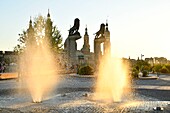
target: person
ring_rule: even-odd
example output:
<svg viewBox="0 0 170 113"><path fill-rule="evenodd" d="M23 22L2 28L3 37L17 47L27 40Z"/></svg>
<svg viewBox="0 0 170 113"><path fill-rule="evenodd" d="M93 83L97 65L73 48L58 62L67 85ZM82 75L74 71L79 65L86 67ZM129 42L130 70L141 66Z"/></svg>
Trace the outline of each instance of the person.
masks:
<svg viewBox="0 0 170 113"><path fill-rule="evenodd" d="M1 74L2 73L4 73L4 66L2 62L0 65Z"/></svg>
<svg viewBox="0 0 170 113"><path fill-rule="evenodd" d="M0 61L0 73L2 73L2 63Z"/></svg>
<svg viewBox="0 0 170 113"><path fill-rule="evenodd" d="M4 73L6 68L5 63L2 65L2 72Z"/></svg>
<svg viewBox="0 0 170 113"><path fill-rule="evenodd" d="M157 71L157 77L161 76L160 75L159 71L158 73Z"/></svg>

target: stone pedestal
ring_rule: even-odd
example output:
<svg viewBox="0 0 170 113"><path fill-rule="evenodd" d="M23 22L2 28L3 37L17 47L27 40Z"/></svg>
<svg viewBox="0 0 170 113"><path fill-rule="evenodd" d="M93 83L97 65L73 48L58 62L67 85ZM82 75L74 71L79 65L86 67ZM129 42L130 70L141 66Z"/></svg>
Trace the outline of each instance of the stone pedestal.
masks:
<svg viewBox="0 0 170 113"><path fill-rule="evenodd" d="M66 39L65 45L64 43L65 47L64 49L67 51L67 55L68 57L69 63L73 65L77 63L76 57L77 45L76 40L80 39L82 37L79 35L75 35L71 36L67 36L69 37Z"/></svg>
<svg viewBox="0 0 170 113"><path fill-rule="evenodd" d="M111 48L110 39L108 38L106 38L104 42L104 46L103 51L104 51L104 55L111 55Z"/></svg>
<svg viewBox="0 0 170 113"><path fill-rule="evenodd" d="M99 63L99 61L102 55L101 46L101 42L102 44L105 40L105 38L103 35L102 37L96 38L94 40L94 54L95 64L98 65Z"/></svg>

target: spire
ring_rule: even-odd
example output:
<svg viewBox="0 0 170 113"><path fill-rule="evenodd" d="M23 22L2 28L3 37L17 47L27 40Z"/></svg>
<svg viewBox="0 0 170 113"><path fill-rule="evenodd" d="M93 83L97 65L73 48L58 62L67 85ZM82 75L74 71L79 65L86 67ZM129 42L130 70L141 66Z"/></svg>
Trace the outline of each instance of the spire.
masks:
<svg viewBox="0 0 170 113"><path fill-rule="evenodd" d="M27 33L28 38L27 40L26 47L29 43L29 45L33 44L33 46L35 41L36 43L34 36L34 28L33 28L31 16L30 17L29 26L27 30L28 35Z"/></svg>
<svg viewBox="0 0 170 113"><path fill-rule="evenodd" d="M108 18L106 21L106 31L110 31L108 29Z"/></svg>
<svg viewBox="0 0 170 113"><path fill-rule="evenodd" d="M29 27L31 30L32 28L32 22L31 17L30 15Z"/></svg>
<svg viewBox="0 0 170 113"><path fill-rule="evenodd" d="M87 24L85 30L85 35L88 35L87 28Z"/></svg>
<svg viewBox="0 0 170 113"><path fill-rule="evenodd" d="M31 15L30 18L29 24L32 24Z"/></svg>
<svg viewBox="0 0 170 113"><path fill-rule="evenodd" d="M47 17L50 17L49 8L48 11Z"/></svg>
<svg viewBox="0 0 170 113"><path fill-rule="evenodd" d="M108 26L108 19L106 19L106 26Z"/></svg>
<svg viewBox="0 0 170 113"><path fill-rule="evenodd" d="M81 50L84 54L89 54L90 52L89 38L88 32L87 29L87 25L86 25L84 38L84 42L83 46Z"/></svg>

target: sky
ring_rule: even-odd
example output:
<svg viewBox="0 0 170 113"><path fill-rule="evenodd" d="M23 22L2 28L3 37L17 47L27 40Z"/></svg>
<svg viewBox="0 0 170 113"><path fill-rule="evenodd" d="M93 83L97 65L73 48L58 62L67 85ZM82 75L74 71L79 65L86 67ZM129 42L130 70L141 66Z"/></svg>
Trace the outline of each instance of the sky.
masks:
<svg viewBox="0 0 170 113"><path fill-rule="evenodd" d="M139 57L143 54L144 58L157 57L165 57L170 60L170 10L170 0L1 0L0 3L0 50L13 50L14 46L18 44L17 38L19 38L18 34L27 29L28 27L30 16L33 18L39 15L47 16L48 10L49 8L53 25L57 25L58 29L60 31L63 38L63 44L68 35L69 26L73 26L75 17L80 19L80 27L79 31L82 37L82 38L77 41L78 50L82 49L83 43L83 38L85 31L86 24L87 25L90 43L90 48L92 52L95 34L100 28L100 23L105 23L108 18L109 29L111 37L112 54L121 57L138 59L136 58Z"/></svg>

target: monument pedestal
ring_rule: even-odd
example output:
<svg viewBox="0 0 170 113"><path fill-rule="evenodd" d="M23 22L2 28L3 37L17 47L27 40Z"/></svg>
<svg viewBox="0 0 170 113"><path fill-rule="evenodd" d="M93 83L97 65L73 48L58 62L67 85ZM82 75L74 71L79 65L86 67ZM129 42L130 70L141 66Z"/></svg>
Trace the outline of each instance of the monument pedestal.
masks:
<svg viewBox="0 0 170 113"><path fill-rule="evenodd" d="M65 46L66 44L65 49L67 51L67 55L69 63L73 65L77 64L76 56L77 46L76 40L80 39L82 37L79 35L71 35L73 36L68 36L67 40L66 38Z"/></svg>
<svg viewBox="0 0 170 113"><path fill-rule="evenodd" d="M100 59L102 55L101 46L101 42L102 44L105 40L105 37L103 36L104 37L95 38L94 41L94 53L95 65L97 66L99 63Z"/></svg>

